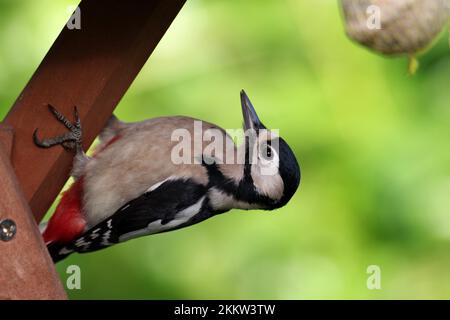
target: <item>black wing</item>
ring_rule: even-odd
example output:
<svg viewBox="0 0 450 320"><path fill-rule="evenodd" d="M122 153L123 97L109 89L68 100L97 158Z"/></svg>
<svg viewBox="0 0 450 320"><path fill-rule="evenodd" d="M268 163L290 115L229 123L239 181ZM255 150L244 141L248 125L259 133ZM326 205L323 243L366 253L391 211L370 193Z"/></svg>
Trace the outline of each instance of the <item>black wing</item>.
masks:
<svg viewBox="0 0 450 320"><path fill-rule="evenodd" d="M190 179L185 179L181 180L169 180L164 182L154 190L145 193L139 197L127 203L108 218L98 224L87 231L80 237L70 244L52 243L48 245L48 249L55 263L61 260L73 252L78 252L82 253L95 251L112 245L118 243L121 236L134 231L146 228L150 223L160 220L162 225L166 224L173 220L177 213L199 202L206 194L206 186L197 183ZM204 220L208 216L205 216L204 207L199 212L202 218L196 217L191 220L194 221ZM182 225L184 226L192 224L188 222ZM204 201L206 207L207 201Z"/></svg>

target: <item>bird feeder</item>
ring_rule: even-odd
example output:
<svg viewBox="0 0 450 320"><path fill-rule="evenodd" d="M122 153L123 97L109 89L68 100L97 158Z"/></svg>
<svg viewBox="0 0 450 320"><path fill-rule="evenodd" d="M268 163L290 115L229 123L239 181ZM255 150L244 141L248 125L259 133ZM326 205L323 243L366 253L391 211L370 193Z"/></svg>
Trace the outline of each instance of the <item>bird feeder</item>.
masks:
<svg viewBox="0 0 450 320"><path fill-rule="evenodd" d="M389 56L406 55L410 57L409 71L414 73L418 65L415 56L429 47L437 36L447 24L450 18L450 0L341 0L341 5L345 22L345 29L349 38L376 52Z"/></svg>

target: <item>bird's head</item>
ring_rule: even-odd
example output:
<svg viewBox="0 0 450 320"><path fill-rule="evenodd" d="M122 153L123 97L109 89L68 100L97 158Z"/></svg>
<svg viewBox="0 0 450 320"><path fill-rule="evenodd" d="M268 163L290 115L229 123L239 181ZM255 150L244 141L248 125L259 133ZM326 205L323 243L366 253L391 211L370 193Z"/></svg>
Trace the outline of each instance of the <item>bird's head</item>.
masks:
<svg viewBox="0 0 450 320"><path fill-rule="evenodd" d="M265 208L270 209L274 209L284 206L292 197L298 188L300 181L300 169L294 153L289 146L278 134L276 130L269 130L263 125L246 93L242 89L241 94L241 102L243 115L245 136L245 153L244 180L252 183L258 196L256 201L265 204Z"/></svg>

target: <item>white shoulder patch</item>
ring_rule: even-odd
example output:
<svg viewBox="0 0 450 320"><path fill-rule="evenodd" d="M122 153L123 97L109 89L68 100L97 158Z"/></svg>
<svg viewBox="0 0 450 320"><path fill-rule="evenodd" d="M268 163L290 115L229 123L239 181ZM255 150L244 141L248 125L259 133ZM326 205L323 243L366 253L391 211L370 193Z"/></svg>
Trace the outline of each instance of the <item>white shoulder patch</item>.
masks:
<svg viewBox="0 0 450 320"><path fill-rule="evenodd" d="M120 236L119 241L120 242L126 241L135 238L147 235L153 234L172 229L190 220L194 216L199 213L202 207L205 196L199 200L199 201L185 209L179 212L175 215L174 219L167 223L163 225L161 219L151 223L145 228L127 233Z"/></svg>

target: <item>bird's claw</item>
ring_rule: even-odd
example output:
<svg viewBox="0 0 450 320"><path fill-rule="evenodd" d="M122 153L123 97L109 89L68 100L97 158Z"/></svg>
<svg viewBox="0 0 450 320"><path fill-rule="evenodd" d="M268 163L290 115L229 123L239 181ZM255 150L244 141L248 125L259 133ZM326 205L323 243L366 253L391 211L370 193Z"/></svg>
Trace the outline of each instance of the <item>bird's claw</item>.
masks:
<svg viewBox="0 0 450 320"><path fill-rule="evenodd" d="M48 106L49 110L59 122L60 122L70 131L66 133L52 138L49 138L40 140L37 135L38 129L35 129L33 136L33 140L35 144L39 147L44 148L48 148L52 147L56 145L62 145L65 149L70 150L76 150L77 152L82 149L82 132L81 121L79 117L78 111L76 107L74 107L74 115L75 121L71 122L55 108L49 104Z"/></svg>

